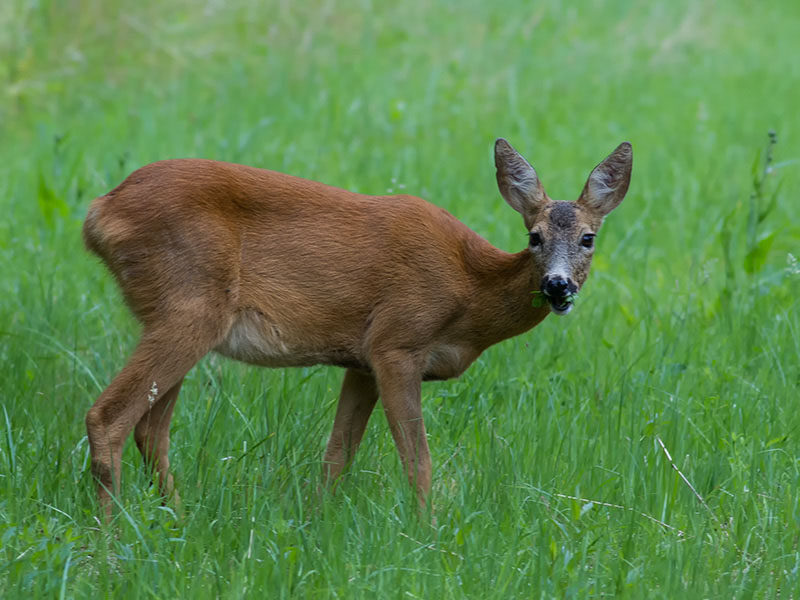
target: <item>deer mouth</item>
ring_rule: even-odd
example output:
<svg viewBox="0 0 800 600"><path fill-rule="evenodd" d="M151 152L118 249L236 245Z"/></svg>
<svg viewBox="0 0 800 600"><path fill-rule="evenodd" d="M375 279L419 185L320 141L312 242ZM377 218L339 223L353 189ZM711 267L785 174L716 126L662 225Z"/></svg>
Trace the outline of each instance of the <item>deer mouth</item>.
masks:
<svg viewBox="0 0 800 600"><path fill-rule="evenodd" d="M572 309L574 300L573 295L569 295L560 297L549 296L545 295L553 313L560 315L567 315Z"/></svg>

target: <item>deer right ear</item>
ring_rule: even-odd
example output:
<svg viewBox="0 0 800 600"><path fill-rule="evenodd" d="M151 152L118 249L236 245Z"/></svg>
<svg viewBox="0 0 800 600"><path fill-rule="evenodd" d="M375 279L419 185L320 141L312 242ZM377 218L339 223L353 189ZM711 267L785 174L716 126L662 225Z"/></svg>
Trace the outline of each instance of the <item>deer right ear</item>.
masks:
<svg viewBox="0 0 800 600"><path fill-rule="evenodd" d="M497 181L500 192L508 204L523 216L527 227L531 227L536 214L547 201L547 197L536 173L532 166L503 138L498 138L495 143L495 160Z"/></svg>

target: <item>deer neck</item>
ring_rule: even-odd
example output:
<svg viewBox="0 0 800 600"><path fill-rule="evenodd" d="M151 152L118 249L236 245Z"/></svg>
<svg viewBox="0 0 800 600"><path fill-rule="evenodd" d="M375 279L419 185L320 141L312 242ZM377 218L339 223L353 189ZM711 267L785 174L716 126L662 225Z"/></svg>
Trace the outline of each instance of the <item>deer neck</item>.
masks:
<svg viewBox="0 0 800 600"><path fill-rule="evenodd" d="M549 307L536 302L537 297L534 292L539 292L542 273L535 263L529 250L511 254L496 248L483 239L478 243L468 244L465 250L465 257L476 288L475 316L473 326L475 331L485 338L485 347L527 331L543 320L550 312Z"/></svg>

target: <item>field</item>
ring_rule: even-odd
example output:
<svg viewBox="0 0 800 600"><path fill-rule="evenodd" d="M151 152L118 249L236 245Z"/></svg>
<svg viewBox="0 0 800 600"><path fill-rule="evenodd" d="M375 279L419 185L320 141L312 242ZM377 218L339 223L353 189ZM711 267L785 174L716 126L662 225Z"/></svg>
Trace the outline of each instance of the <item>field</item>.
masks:
<svg viewBox="0 0 800 600"><path fill-rule="evenodd" d="M0 595L7 598L588 598L799 598L800 594L800 251L799 3L657 1L429 2L141 1L125 8L97 0L6 0L0 7L0 287ZM594 268L572 313L487 350L460 380L423 385L423 406L435 468L431 515L418 515L382 412L375 411L360 452L333 496L315 494L342 373L333 367L267 371L208 355L187 377L173 423L171 457L184 505L182 515L161 504L132 441L125 447L120 502L111 529L98 526L84 422L86 411L126 360L139 332L108 272L81 247L80 228L90 199L110 190L135 168L160 158L197 156L270 168L366 193L412 193L441 205L501 249L518 252L528 243L521 220L496 191L491 145L504 136L532 162L552 198L576 199L592 167L624 139L634 144L634 178L626 200L607 220L598 238Z"/></svg>

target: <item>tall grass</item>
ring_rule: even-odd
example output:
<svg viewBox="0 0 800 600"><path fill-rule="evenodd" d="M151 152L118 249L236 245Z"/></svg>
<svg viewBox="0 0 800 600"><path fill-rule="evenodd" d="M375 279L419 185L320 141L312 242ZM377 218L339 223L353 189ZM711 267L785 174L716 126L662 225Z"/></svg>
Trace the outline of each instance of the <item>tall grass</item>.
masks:
<svg viewBox="0 0 800 600"><path fill-rule="evenodd" d="M796 109L799 6L793 3L472 2L142 2L123 8L113 3L8 0L0 8L0 263L0 588L6 597L577 597L798 597L800 313L798 193L800 189L800 114ZM490 147L502 134L532 161L551 197L575 199L591 168L623 139L634 143L634 177L628 197L602 229L592 273L574 312L487 351L460 380L424 385L424 409L434 461L433 520L419 519L383 416L376 411L355 464L335 494L319 500L315 492L341 377L336 369L258 370L209 356L188 376L172 427L172 460L184 504L183 516L160 504L132 444L124 452L123 491L112 536L97 528L83 416L129 354L138 332L108 274L81 249L79 230L88 203L142 164L165 157L200 156L263 166L367 193L409 192L442 205L502 249L523 249L526 231L495 189Z"/></svg>

